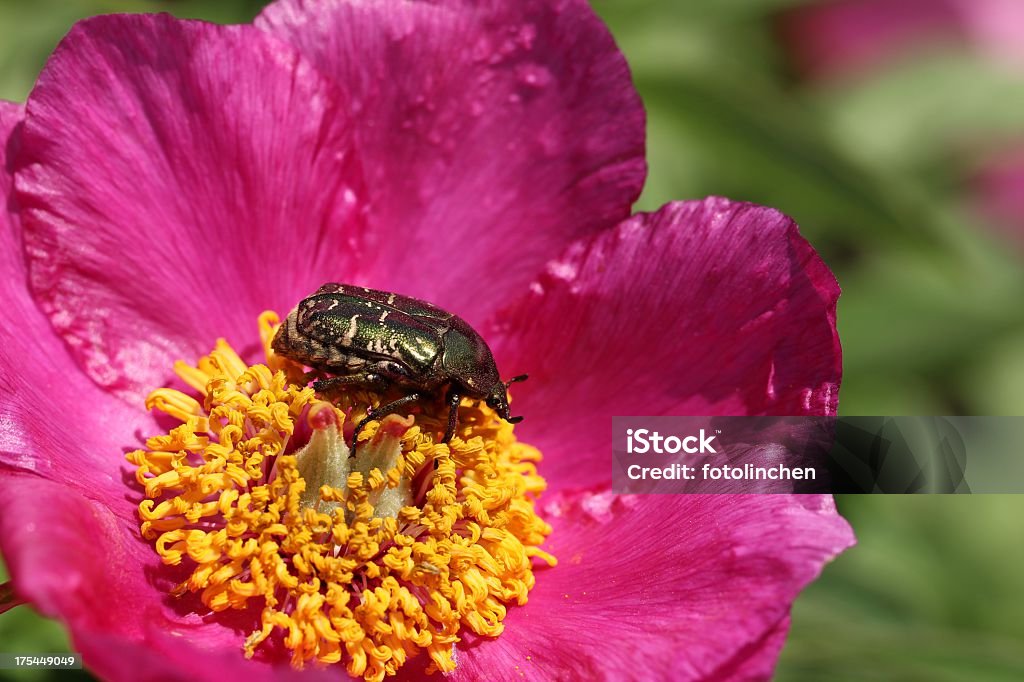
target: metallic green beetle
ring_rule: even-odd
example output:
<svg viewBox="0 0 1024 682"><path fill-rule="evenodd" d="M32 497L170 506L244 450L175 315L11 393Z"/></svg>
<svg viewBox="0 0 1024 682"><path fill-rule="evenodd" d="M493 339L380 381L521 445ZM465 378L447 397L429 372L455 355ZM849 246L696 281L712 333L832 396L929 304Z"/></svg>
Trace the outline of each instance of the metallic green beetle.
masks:
<svg viewBox="0 0 1024 682"><path fill-rule="evenodd" d="M337 283L327 283L301 302L287 316L272 342L275 353L333 375L313 383L318 392L345 385L383 389L394 387L410 391L406 396L372 409L356 426L352 439L353 455L359 433L370 420L379 419L423 398L436 396L444 388L449 411L445 443L453 436L457 423L459 402L463 396L481 399L508 423L518 423L523 417L510 417L506 390L511 383L526 380L526 375L517 376L506 382L501 381L491 351L480 335L458 316L423 301L393 293Z"/></svg>

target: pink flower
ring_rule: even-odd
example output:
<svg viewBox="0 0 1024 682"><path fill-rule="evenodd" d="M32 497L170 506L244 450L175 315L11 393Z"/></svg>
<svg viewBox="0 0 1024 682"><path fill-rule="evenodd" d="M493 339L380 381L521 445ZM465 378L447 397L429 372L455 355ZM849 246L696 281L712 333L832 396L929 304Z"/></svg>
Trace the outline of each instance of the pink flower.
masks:
<svg viewBox="0 0 1024 682"><path fill-rule="evenodd" d="M7 319L0 348L0 543L18 598L67 624L90 669L108 679L277 679L297 674L285 666L242 657L252 613L201 614L167 593L182 576L166 566L138 532L139 489L123 454L163 428L141 406L147 391L169 384L173 360L203 355L222 336L252 359L259 354L253 321L264 308L285 310L324 281L341 280L411 294L455 311L485 334L504 372L530 371L531 380L515 390L515 411L528 417L515 434L544 453L540 471L550 484L537 509L554 528L544 548L560 558L557 568L539 569L527 605L510 608L499 638L465 637L457 647L455 679L766 679L773 669L795 596L853 537L827 496L618 497L610 493L609 417L615 414L835 414L841 366L835 323L836 281L789 219L769 209L717 199L671 204L653 214L628 215L644 181L644 115L621 54L585 2L391 4L289 1L275 3L251 26L223 27L156 16L107 16L81 22L56 50L25 106L0 103L3 168L2 290ZM422 655L400 671L418 677L425 662ZM338 680L339 669L302 676Z"/></svg>

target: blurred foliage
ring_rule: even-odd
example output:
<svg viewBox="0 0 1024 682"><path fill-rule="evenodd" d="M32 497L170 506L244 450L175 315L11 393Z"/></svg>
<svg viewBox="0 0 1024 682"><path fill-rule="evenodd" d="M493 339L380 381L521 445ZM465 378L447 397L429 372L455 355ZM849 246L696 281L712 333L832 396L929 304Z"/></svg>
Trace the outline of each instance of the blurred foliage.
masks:
<svg viewBox="0 0 1024 682"><path fill-rule="evenodd" d="M1005 240L969 210L964 184L979 154L1024 135L1024 78L959 49L910 55L874 77L808 85L794 76L776 31L780 14L803 3L799 0L593 0L628 58L648 111L649 182L638 208L651 211L667 201L716 194L771 205L794 217L836 274L844 290L838 317L846 362L840 406L844 414L1024 414L1024 241ZM778 679L1018 680L1024 678L1024 500L1012 497L862 497L840 498L841 509L857 530L860 546L839 558L795 605L792 634L779 666ZM262 3L244 0L145 2L141 0L0 0L0 97L22 101L47 56L75 19L107 11L161 11L224 22L249 21ZM68 646L59 627L23 607L0 618L0 650L57 650Z"/></svg>

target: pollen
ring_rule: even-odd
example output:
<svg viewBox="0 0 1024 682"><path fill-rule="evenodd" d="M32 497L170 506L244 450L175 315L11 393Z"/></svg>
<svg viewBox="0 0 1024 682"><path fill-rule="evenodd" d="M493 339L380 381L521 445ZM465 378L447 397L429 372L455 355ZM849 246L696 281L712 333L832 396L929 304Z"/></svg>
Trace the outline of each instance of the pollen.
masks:
<svg viewBox="0 0 1024 682"><path fill-rule="evenodd" d="M269 344L281 320L267 311L257 324L267 363L248 366L223 339L193 367L178 361L174 371L196 394L170 388L153 390L145 404L178 422L168 433L148 438L145 448L127 454L146 496L139 506L142 536L152 542L163 563L192 571L171 593L175 599L194 593L208 611L247 610L253 613L251 634L238 644L247 656L271 660L283 646L293 666L342 664L352 677L381 681L425 650L431 672L455 670L454 646L468 633L485 637L500 636L508 606L526 604L538 568L555 565L556 559L539 547L552 530L536 513L535 501L546 485L535 469L542 456L535 448L517 441L512 428L485 405L466 400L462 404L459 430L449 443L443 443L445 409L371 421L361 433L354 458L347 446L354 426L381 397L358 391L321 397L309 386L304 367L274 354Z"/></svg>

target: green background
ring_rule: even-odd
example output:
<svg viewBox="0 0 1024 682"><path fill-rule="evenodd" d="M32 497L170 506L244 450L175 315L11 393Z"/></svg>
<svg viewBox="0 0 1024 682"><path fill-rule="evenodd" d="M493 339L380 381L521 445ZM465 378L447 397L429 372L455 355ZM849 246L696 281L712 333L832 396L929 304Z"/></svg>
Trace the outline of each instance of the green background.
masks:
<svg viewBox="0 0 1024 682"><path fill-rule="evenodd" d="M777 28L781 15L801 3L795 0L601 0L594 3L624 50L648 111L649 182L638 208L650 211L667 201L715 194L771 205L794 217L835 272L843 288L838 317L846 364L839 408L847 415L954 414L1024 414L1024 237L1004 238L972 212L967 182L978 161L964 150L964 140L982 140L989 149L1024 136L1024 75L980 57L967 46L947 45L905 54L867 75L825 82L803 83L790 68ZM795 604L792 632L778 669L779 680L1021 680L1024 671L1024 497L860 496L838 499L842 511L858 531L859 545L835 561ZM0 0L0 98L23 101L48 53L76 19L107 11L164 11L223 22L249 21L263 3L234 0L195 2ZM62 628L22 607L0 617L0 651L58 651L68 647ZM23 673L19 679L43 679L46 673Z"/></svg>

